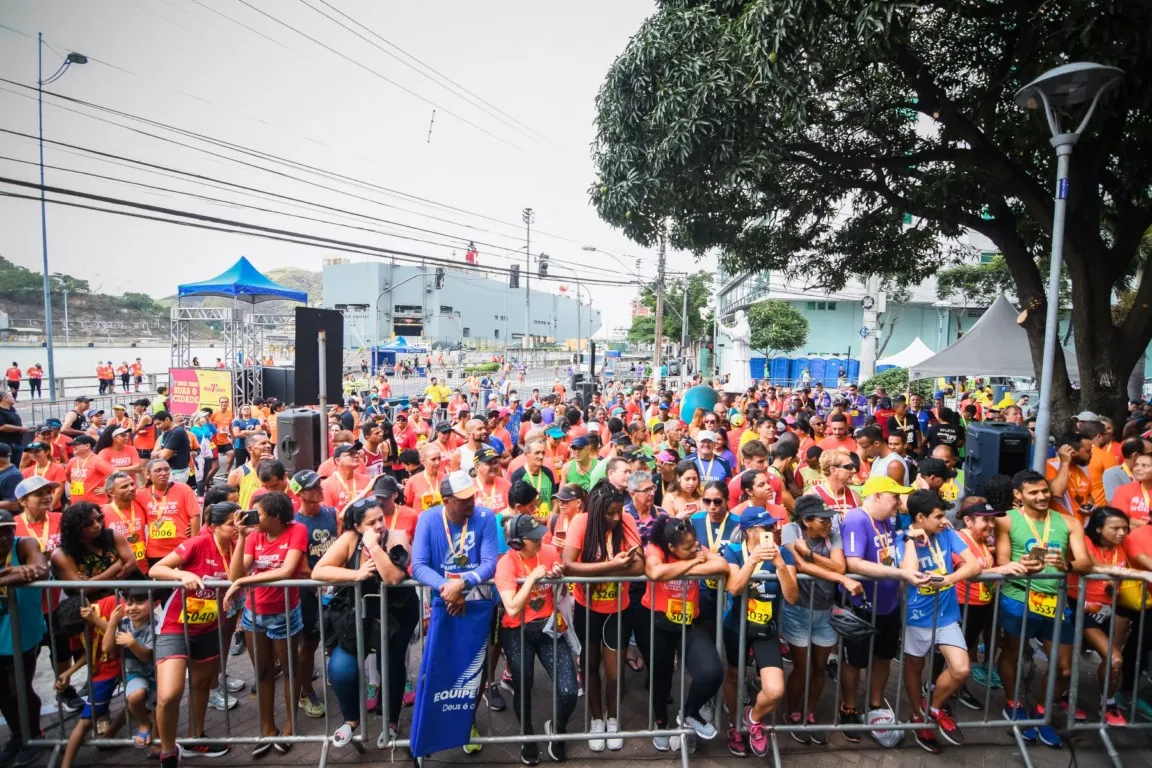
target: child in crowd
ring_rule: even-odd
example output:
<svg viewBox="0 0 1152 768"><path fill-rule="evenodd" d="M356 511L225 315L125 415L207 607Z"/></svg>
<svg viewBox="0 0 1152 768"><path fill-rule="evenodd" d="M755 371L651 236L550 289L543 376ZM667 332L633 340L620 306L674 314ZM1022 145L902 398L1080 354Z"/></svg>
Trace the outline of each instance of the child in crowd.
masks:
<svg viewBox="0 0 1152 768"><path fill-rule="evenodd" d="M70 768L74 763L77 753L93 726L94 720L108 716L111 701L121 673L121 660L119 654L106 650L103 641L111 622L116 600L115 595L110 595L94 603L84 603L78 612L85 625L81 634L86 653L58 677L55 686L57 691L63 691L70 685L72 676L81 669L87 667L90 675L89 686L90 692L79 718L70 735L61 764L62 768ZM114 716L106 728L98 728L98 737L111 738L124 724L125 716L123 710Z"/></svg>
<svg viewBox="0 0 1152 768"><path fill-rule="evenodd" d="M943 708L944 704L965 685L971 672L966 643L960 624L961 616L955 586L980 574L982 566L962 538L948 527L945 510L946 505L935 491L919 490L909 495L907 502L911 525L905 532L903 545L895 548L900 567L907 572L929 574L932 581L920 587L908 589L906 625L904 640L905 666L905 685L911 704L913 723L934 723L947 741L955 745L963 744L963 736L955 721ZM926 657L935 647L944 656L947 666L936 681L929 700L922 700L921 686ZM914 731L916 742L929 753L938 754L941 750L933 728L927 727ZM953 557L960 557L962 565L954 571Z"/></svg>
<svg viewBox="0 0 1152 768"><path fill-rule="evenodd" d="M153 664L153 650L155 639L155 627L148 590L134 589L125 594L124 602L113 609L108 624L116 628L116 632L106 632L103 639L103 652L111 655L116 647L122 648L122 660L125 676L125 693L128 711L136 725L136 731L133 735L133 746L142 749L149 748L151 752L159 753L150 749L152 737L152 711L155 707L156 695L155 668Z"/></svg>

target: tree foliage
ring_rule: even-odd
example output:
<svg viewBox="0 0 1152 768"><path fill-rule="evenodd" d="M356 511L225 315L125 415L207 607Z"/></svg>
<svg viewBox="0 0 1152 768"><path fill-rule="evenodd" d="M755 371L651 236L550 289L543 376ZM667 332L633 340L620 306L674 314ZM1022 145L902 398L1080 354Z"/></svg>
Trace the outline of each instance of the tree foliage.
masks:
<svg viewBox="0 0 1152 768"><path fill-rule="evenodd" d="M809 329L809 325L805 316L792 305L783 301L769 300L756 303L746 312L751 334L751 348L769 358L787 354L799 348L806 343Z"/></svg>
<svg viewBox="0 0 1152 768"><path fill-rule="evenodd" d="M932 380L919 379L912 382L911 388L909 391L908 368L893 368L875 375L863 383L861 391L870 394L878 387L883 387L889 397L894 397L907 391L913 394L919 394L929 402L934 394Z"/></svg>
<svg viewBox="0 0 1152 768"><path fill-rule="evenodd" d="M683 325L681 319L686 284L688 293L688 318L689 344L698 339L711 337L712 313L702 313L708 306L712 293L712 273L702 270L685 277L666 278L664 303L663 334L665 341L680 342ZM627 339L632 343L654 343L655 333L655 314L634 317ZM654 313L656 309L656 283L652 282L642 286L640 302Z"/></svg>
<svg viewBox="0 0 1152 768"><path fill-rule="evenodd" d="M1123 381L1152 336L1152 279L1132 283L1140 238L1152 222L1152 4L1038 0L949 0L842 2L835 0L658 0L659 10L644 23L609 71L597 99L596 179L590 195L601 217L648 246L666 225L675 246L699 252L720 248L726 270L769 269L820 279L825 288L840 288L849 277L877 274L913 283L975 255L958 240L968 229L984 235L1002 252L1016 297L1031 310L1025 325L1035 362L1041 358L1046 281L1040 263L1050 250L1055 161L1043 115L1014 106L1012 94L1047 69L1071 61L1096 61L1125 69L1127 77L1103 102L1072 155L1065 249L1084 406L1111 413L1123 410ZM1117 326L1110 317L1112 290L1126 283L1137 292L1134 308ZM1072 411L1074 394L1058 354L1055 373L1059 417ZM1063 124L1074 128L1083 112L1074 109Z"/></svg>

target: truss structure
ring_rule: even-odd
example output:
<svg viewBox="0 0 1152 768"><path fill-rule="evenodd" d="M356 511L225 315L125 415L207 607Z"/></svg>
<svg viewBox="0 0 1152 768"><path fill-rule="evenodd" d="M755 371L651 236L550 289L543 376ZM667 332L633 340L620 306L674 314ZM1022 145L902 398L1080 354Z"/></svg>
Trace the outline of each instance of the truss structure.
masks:
<svg viewBox="0 0 1152 768"><path fill-rule="evenodd" d="M249 403L262 396L262 369L265 358L267 338L294 338L294 314L245 312L241 307L235 306L219 308L178 306L171 309L170 335L171 343L171 368L191 368L192 354L192 323L196 321L220 323L224 339L223 359L233 374L233 403Z"/></svg>

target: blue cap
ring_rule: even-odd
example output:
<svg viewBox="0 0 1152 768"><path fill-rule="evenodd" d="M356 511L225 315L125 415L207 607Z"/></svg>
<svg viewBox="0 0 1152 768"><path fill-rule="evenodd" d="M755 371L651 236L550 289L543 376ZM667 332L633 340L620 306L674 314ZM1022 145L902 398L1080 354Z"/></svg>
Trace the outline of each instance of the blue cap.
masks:
<svg viewBox="0 0 1152 768"><path fill-rule="evenodd" d="M770 528L776 526L776 519L766 508L758 506L750 506L745 509L742 514L740 520L740 524L743 529L748 529L754 527L761 526Z"/></svg>
<svg viewBox="0 0 1152 768"><path fill-rule="evenodd" d="M581 449L588 446L589 442L587 438L582 436L576 438L571 442L570 447L573 449Z"/></svg>
<svg viewBox="0 0 1152 768"><path fill-rule="evenodd" d="M546 432L546 436L556 439L561 439L565 436L563 430L559 427L550 427Z"/></svg>
<svg viewBox="0 0 1152 768"><path fill-rule="evenodd" d="M665 402L661 402L658 406L658 410L670 410L670 406L669 404Z"/></svg>
<svg viewBox="0 0 1152 768"><path fill-rule="evenodd" d="M50 418L45 420L45 424L52 427L59 428L62 426L61 420L56 418Z"/></svg>

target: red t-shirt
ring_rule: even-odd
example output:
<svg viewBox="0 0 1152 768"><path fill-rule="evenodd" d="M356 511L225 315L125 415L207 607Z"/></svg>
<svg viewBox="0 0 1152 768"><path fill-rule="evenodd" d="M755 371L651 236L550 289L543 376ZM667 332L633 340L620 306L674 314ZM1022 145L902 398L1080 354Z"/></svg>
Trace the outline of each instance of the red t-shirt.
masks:
<svg viewBox="0 0 1152 768"><path fill-rule="evenodd" d="M599 613L616 613L618 605L617 598L619 593L619 606L622 611L629 606L630 600L628 588L620 590L621 584L617 582L606 582L591 585L590 600L586 599L584 585L579 584L573 585L575 599L582 606L589 605L592 611ZM620 517L623 528L623 536L620 550L608 552L608 558L641 544L641 540L635 519L632 515L625 513ZM584 544L587 525L587 513L581 513L573 519L566 532L565 547L575 547L579 556Z"/></svg>
<svg viewBox="0 0 1152 768"><path fill-rule="evenodd" d="M83 461L76 457L70 459L66 467L67 485L67 492L71 502L88 501L100 504L106 502L107 496L93 494L96 488L103 489L106 477L114 471L107 461L95 455L90 455Z"/></svg>
<svg viewBox="0 0 1152 768"><path fill-rule="evenodd" d="M1112 548L1105 550L1097 546L1085 536L1085 543L1088 553L1101 565L1107 566L1128 567L1128 559L1123 548ZM1088 580L1086 589L1085 604L1112 605L1113 601L1110 587L1114 589L1114 582L1106 580ZM1069 591L1071 595L1074 591L1070 585ZM1069 579L1080 580L1074 576Z"/></svg>
<svg viewBox="0 0 1152 768"><path fill-rule="evenodd" d="M1129 561L1133 561L1137 556L1142 555L1148 557L1152 557L1152 525L1144 525L1133 530L1126 538L1124 542L1124 548L1126 557Z"/></svg>
<svg viewBox="0 0 1152 768"><path fill-rule="evenodd" d="M250 535L245 542L245 554L254 557L251 573L256 574L274 570L282 566L291 550L301 551L302 558L301 562L306 565L306 552L308 544L307 528L302 524L292 521L275 540L270 541L265 533L259 530ZM283 588L269 587L255 587L253 600L255 606L254 613L262 615L282 614L285 610ZM299 602L298 588L288 588L288 609L295 608Z"/></svg>
<svg viewBox="0 0 1152 768"><path fill-rule="evenodd" d="M1131 518L1148 522L1150 509L1152 505L1152 494L1144 491L1140 482L1131 482L1120 486L1114 493L1110 506L1120 509Z"/></svg>
<svg viewBox="0 0 1152 768"><path fill-rule="evenodd" d="M140 462L138 451L130 446L125 446L125 448L119 451L112 447L105 448L98 453L98 458L107 462L115 471L123 471Z"/></svg>
<svg viewBox="0 0 1152 768"><path fill-rule="evenodd" d="M199 517L200 513L194 492L186 483L171 483L164 494L157 494L154 488L142 489L137 498L137 502L142 502L147 512L148 526L146 552L148 558L162 558L175 549L179 543L185 540L193 519Z"/></svg>
<svg viewBox="0 0 1152 768"><path fill-rule="evenodd" d="M388 530L397 530L406 534L409 542L413 542L415 530L419 516L416 511L403 505L397 504L394 509L392 514L385 515L385 522Z"/></svg>
<svg viewBox="0 0 1152 768"><path fill-rule="evenodd" d="M49 481L65 485L67 478L65 466L57 462L51 461L42 473L35 463L23 470L22 474L25 478L32 477L34 474L42 476ZM61 497L61 503L52 511L57 512L62 511L63 503L63 497Z"/></svg>
<svg viewBox="0 0 1152 768"><path fill-rule="evenodd" d="M89 655L92 660L91 674L93 683L119 678L121 670L121 650L115 646L111 652L105 653L103 649L103 642L105 633L86 623L85 630L82 634L84 644L95 652ZM107 622L116 604L116 595L110 595L92 604L98 615L101 619Z"/></svg>
<svg viewBox="0 0 1152 768"><path fill-rule="evenodd" d="M494 581L498 592L511 591L516 594L521 586L516 579L526 578L538 564L549 570L561 561L558 551L551 545L543 544L537 557L524 559L519 551L509 550L498 560ZM536 584L533 588L527 602L518 616L512 617L505 614L502 619L502 626L511 628L518 627L523 621L528 623L548 618L554 612L554 591L551 585Z"/></svg>
<svg viewBox="0 0 1152 768"><path fill-rule="evenodd" d="M130 545L136 558L138 568L141 574L146 575L148 571L148 563L146 556L147 536L146 532L147 520L147 511L137 498L132 503L127 511L121 511L112 503L104 504L101 508L105 517L105 525L109 528L122 535Z"/></svg>
<svg viewBox="0 0 1152 768"><path fill-rule="evenodd" d="M699 581L695 579L678 579L664 582L653 581L650 588L646 589L641 600L642 605L655 613L662 614L672 623L679 624L686 623L690 625L699 614ZM654 544L649 543L645 550L645 557L657 557L662 564L669 562L662 549Z"/></svg>
<svg viewBox="0 0 1152 768"><path fill-rule="evenodd" d="M217 631L219 613L217 589L206 589L187 593L186 599L182 601L182 590L174 590L164 604L160 630L160 634L183 634L186 626L189 635L199 635ZM179 569L197 575L203 580L228 580L228 566L231 556L231 548L221 551L213 534L206 533L188 539L177 545L174 550L182 560ZM183 622L186 601L188 623Z"/></svg>
<svg viewBox="0 0 1152 768"><path fill-rule="evenodd" d="M508 495L511 485L510 481L500 477L496 477L491 488L483 487L478 478L476 482L477 486L476 505L486 507L497 513L503 511L508 508Z"/></svg>
<svg viewBox="0 0 1152 768"><path fill-rule="evenodd" d="M987 582L968 581L963 583L957 591L958 602L962 605L967 604L978 606L988 605L992 599L994 584ZM994 556L990 549L985 542L974 543L974 538L968 530L961 530L957 532L973 554L980 562L984 570L995 566Z"/></svg>
<svg viewBox="0 0 1152 768"><path fill-rule="evenodd" d="M372 479L367 474L356 470L351 481L345 481L337 472L322 482L323 498L323 504L333 507L340 513L348 503L352 501L372 483Z"/></svg>

